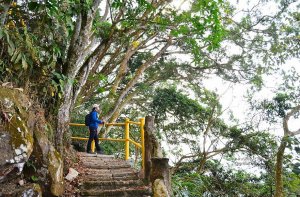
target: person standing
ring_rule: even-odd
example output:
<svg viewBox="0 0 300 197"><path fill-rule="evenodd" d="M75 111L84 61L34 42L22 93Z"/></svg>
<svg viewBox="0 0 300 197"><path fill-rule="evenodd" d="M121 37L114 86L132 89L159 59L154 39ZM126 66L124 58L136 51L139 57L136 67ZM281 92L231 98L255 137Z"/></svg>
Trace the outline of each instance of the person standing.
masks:
<svg viewBox="0 0 300 197"><path fill-rule="evenodd" d="M100 124L104 124L104 121L98 119L98 112L100 115L100 108L98 104L94 104L93 107L91 114L90 112L89 123L89 129L90 135L89 133L89 138L87 146L87 153L92 153L91 148L91 143L94 139L95 140L95 144L96 148L98 154L103 154L103 152L100 146L99 145L98 132L97 134L98 125Z"/></svg>

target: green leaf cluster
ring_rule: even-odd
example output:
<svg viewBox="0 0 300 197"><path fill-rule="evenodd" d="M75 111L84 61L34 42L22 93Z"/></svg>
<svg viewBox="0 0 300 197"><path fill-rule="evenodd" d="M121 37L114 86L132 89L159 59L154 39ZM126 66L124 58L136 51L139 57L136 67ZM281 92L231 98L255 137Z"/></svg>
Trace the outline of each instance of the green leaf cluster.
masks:
<svg viewBox="0 0 300 197"><path fill-rule="evenodd" d="M219 162L220 161L212 160L207 162L206 169L207 170L205 174L200 174L194 171L181 171L172 177L172 187L175 197L194 196L237 196L241 195L250 196L272 196L273 185L269 185L269 182L265 182L265 178L270 177L266 174L259 176L248 173L244 171L238 170L234 170L228 169ZM194 165L195 168L199 161L193 160L195 161L186 162L183 166L183 168L188 165Z"/></svg>

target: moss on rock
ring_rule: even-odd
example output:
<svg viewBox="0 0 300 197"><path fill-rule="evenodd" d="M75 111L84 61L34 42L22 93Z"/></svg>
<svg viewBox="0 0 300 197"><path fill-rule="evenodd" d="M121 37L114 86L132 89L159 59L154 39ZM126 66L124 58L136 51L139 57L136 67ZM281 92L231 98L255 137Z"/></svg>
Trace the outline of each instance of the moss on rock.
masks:
<svg viewBox="0 0 300 197"><path fill-rule="evenodd" d="M2 134L0 138L4 143L0 146L7 151L0 152L0 164L2 165L5 163L12 164L19 168L21 172L24 164L27 160L33 149L33 137L31 129L27 127L28 113L28 109L31 104L26 97L17 90L4 88L0 88L0 111L3 117L0 122L1 127L0 133Z"/></svg>
<svg viewBox="0 0 300 197"><path fill-rule="evenodd" d="M0 120L0 148L5 151L0 152L0 175L0 182L5 180L5 176L10 173L14 173L17 175L23 171L24 164L27 162L30 156L30 161L35 167L35 174L40 181L36 181L41 185L32 184L23 192L34 192L41 196L42 191L48 193L49 189L52 195L59 196L63 194L64 190L63 181L63 162L61 157L54 147L49 139L53 138L53 130L51 126L45 119L44 113L38 105L33 105L26 96L18 90L0 87L0 110L2 118ZM15 166L19 168L19 172L14 171Z"/></svg>

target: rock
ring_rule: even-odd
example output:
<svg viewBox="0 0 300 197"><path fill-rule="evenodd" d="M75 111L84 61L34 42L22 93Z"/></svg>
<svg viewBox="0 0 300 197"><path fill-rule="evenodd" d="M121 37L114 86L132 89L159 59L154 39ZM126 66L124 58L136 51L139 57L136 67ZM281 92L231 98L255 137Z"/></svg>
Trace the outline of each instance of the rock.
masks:
<svg viewBox="0 0 300 197"><path fill-rule="evenodd" d="M64 191L63 172L63 162L60 155L53 146L45 134L45 127L42 126L42 123L39 123L37 127L35 129L35 136L37 140L37 147L33 153L40 162L44 163L47 167L48 172L47 175L49 177L50 183L50 189L51 193L55 196L60 196L62 195ZM43 120L38 120L41 121Z"/></svg>
<svg viewBox="0 0 300 197"><path fill-rule="evenodd" d="M9 175L13 175L15 173L14 169L18 167L18 173L21 173L23 171L24 163L27 161L33 150L33 134L32 130L28 127L27 123L28 117L28 110L27 112L28 104L26 98L17 91L10 89L0 88L0 102L1 104L0 111L2 115L0 121L0 182L5 181Z"/></svg>
<svg viewBox="0 0 300 197"><path fill-rule="evenodd" d="M75 169L71 168L69 168L69 172L65 178L66 179L69 181L71 181L75 179L79 174Z"/></svg>
<svg viewBox="0 0 300 197"><path fill-rule="evenodd" d="M58 152L52 147L51 148L49 152L49 162L48 169L50 174L51 180L51 191L53 195L57 196L61 196L64 192L63 172L63 162Z"/></svg>
<svg viewBox="0 0 300 197"><path fill-rule="evenodd" d="M37 184L26 184L22 186L21 185L11 184L7 184L3 185L0 185L0 196L12 196L31 197L40 197L42 196L42 192L41 187Z"/></svg>
<svg viewBox="0 0 300 197"><path fill-rule="evenodd" d="M8 181L12 181L22 173L24 173L24 164L28 163L33 167L26 167L31 175L38 177L38 183L41 183L42 188L36 184L30 186L39 188L39 190L55 196L61 196L64 191L63 162L60 155L56 150L49 139L50 138L49 134L53 135L52 129L46 121L43 111L36 105L32 105L30 101L25 94L18 90L0 87L0 171L0 184ZM11 195L14 196L43 196L36 192L35 188L31 188L25 184L26 188L18 193L21 195ZM17 181L13 184L20 186Z"/></svg>
<svg viewBox="0 0 300 197"><path fill-rule="evenodd" d="M20 186L23 186L24 184L24 180L20 180L19 183Z"/></svg>

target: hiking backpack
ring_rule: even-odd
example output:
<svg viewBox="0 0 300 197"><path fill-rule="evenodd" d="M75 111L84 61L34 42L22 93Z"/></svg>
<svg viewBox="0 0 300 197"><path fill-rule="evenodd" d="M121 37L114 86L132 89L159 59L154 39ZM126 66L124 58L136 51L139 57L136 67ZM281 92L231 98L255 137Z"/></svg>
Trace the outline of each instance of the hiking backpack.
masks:
<svg viewBox="0 0 300 197"><path fill-rule="evenodd" d="M90 113L86 115L85 118L85 126L89 126L90 122L90 118L91 114Z"/></svg>

